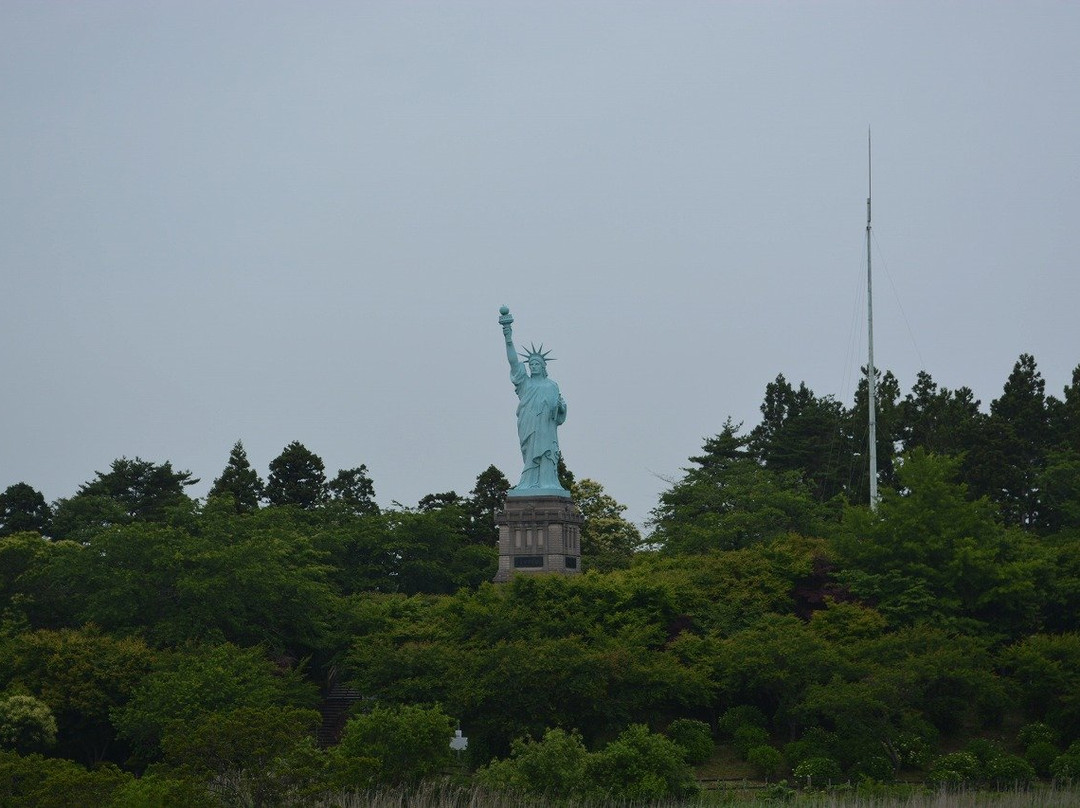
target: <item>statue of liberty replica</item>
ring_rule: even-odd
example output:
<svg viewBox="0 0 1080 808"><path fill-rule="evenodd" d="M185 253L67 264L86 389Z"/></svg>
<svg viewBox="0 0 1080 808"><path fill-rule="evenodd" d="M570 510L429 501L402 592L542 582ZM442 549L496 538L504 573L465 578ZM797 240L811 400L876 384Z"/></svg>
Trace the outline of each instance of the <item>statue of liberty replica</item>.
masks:
<svg viewBox="0 0 1080 808"><path fill-rule="evenodd" d="M520 482L508 492L504 509L496 515L500 538L499 569L494 581L506 581L514 572L557 572L574 574L580 571L580 528L582 517L570 499L570 492L561 486L558 477L560 453L557 430L566 420L567 405L556 382L547 375L549 353L532 345L519 355L513 343L512 326L514 320L507 307L500 308L499 322L502 327L512 382L519 401L517 409L517 430L523 464Z"/></svg>

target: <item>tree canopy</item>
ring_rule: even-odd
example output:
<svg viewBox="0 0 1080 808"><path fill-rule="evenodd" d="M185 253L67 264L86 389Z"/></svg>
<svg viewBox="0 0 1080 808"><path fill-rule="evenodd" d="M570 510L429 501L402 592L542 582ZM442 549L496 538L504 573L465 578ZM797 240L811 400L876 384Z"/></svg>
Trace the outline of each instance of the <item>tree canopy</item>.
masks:
<svg viewBox="0 0 1080 808"><path fill-rule="evenodd" d="M26 482L0 493L0 803L14 806L63 805L64 794L111 806L340 803L358 788L412 788L448 772L486 788L572 800L676 800L694 793L693 766L817 787L921 779L933 787L1007 788L1080 773L1080 366L1058 396L1050 394L1033 357L1024 354L985 413L968 388L945 388L921 372L907 395L891 372L879 374L879 501L873 510L867 504L864 381L851 408L780 375L766 386L761 423L746 431L728 418L661 493L643 536L600 481L559 470L582 513L582 575L517 575L495 586L498 551L495 521L511 483L494 465L482 470L468 496L449 490L424 495L415 507L378 507L368 466L360 463L328 479L322 458L295 441L271 462L265 488L238 440L204 501L189 497L192 475L164 463L122 458L52 506ZM319 748L315 731L341 691L353 695L339 746ZM468 753L450 756L449 737L457 725L469 739Z"/></svg>

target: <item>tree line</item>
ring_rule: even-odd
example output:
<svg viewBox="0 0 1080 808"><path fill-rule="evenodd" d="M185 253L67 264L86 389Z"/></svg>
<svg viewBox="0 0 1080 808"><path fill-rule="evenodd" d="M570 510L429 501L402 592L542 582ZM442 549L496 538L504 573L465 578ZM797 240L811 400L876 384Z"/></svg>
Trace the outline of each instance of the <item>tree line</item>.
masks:
<svg viewBox="0 0 1080 808"><path fill-rule="evenodd" d="M1023 355L986 413L966 388L941 389L923 372L905 397L889 372L879 380L880 504L868 509L859 432L866 403L847 407L779 377L766 387L761 422L747 432L728 419L660 496L643 537L600 483L560 470L586 517L582 533L583 576L520 576L497 586L494 516L510 483L493 465L479 474L470 494L432 493L412 507L379 508L364 465L328 477L321 460L300 443L289 444L261 480L237 442L205 501L186 496L193 476L166 463L123 458L51 506L25 482L0 493L0 803L60 806L48 796L87 792L100 805L291 805L382 785L406 785L449 772L484 788L571 798L645 800L693 794L693 769L717 752L740 775L804 786L917 777L931 784L1001 787L1080 775L1080 366L1060 398L1047 394L1033 357ZM361 693L338 745L322 749L313 742L321 694L335 682ZM470 738L460 759L447 743L456 726Z"/></svg>

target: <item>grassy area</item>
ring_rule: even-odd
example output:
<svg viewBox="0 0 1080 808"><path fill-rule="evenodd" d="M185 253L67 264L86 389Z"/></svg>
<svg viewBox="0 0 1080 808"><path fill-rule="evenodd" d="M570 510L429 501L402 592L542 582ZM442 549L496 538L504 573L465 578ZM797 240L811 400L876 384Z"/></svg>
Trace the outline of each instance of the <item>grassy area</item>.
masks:
<svg viewBox="0 0 1080 808"><path fill-rule="evenodd" d="M857 793L846 791L810 793L758 790L753 793L737 791L707 792L691 801L668 801L653 803L612 803L601 801L550 801L540 798L509 794L492 794L472 789L441 785L428 785L416 791L389 790L372 793L341 795L325 802L321 808L450 808L647 808L765 808L772 806L791 808L1077 808L1080 804L1080 789L1043 787L1018 792L954 791L931 792L915 787L893 787L873 793Z"/></svg>

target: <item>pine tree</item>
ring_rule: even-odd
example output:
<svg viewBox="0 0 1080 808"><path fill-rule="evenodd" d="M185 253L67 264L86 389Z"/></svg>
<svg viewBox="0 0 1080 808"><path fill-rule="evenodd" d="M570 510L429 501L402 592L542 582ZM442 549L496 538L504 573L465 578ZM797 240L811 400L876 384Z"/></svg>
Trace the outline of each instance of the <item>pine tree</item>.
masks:
<svg viewBox="0 0 1080 808"><path fill-rule="evenodd" d="M281 454L270 463L270 471L266 487L266 498L273 505L293 505L305 509L312 509L325 504L329 498L329 492L323 460L296 440L287 445Z"/></svg>
<svg viewBox="0 0 1080 808"><path fill-rule="evenodd" d="M359 467L339 470L336 476L328 485L334 501L354 515L370 515L379 513L379 508L375 501L375 495L373 482L368 474L367 466L362 463Z"/></svg>
<svg viewBox="0 0 1080 808"><path fill-rule="evenodd" d="M491 465L477 476L475 485L466 501L466 508L470 521L467 531L470 539L474 543L491 545L498 541L498 530L495 525L495 512L503 508L507 491L511 486L504 474L495 465Z"/></svg>
<svg viewBox="0 0 1080 808"><path fill-rule="evenodd" d="M208 496L232 496L237 512L242 513L256 510L263 495L265 486L258 474L250 465L242 442L238 440L232 448L227 465L220 476L215 480Z"/></svg>
<svg viewBox="0 0 1080 808"><path fill-rule="evenodd" d="M999 507L1006 523L1032 528L1040 528L1039 500L1036 481L1046 464L1046 456L1052 445L1044 381L1031 354L1022 354L1016 362L999 398L993 401L982 438L973 449L968 459L972 487L976 494L989 496Z"/></svg>
<svg viewBox="0 0 1080 808"><path fill-rule="evenodd" d="M10 486L0 495L0 537L24 531L35 531L42 534L47 534L52 515L51 509L41 493L25 482L21 482Z"/></svg>

